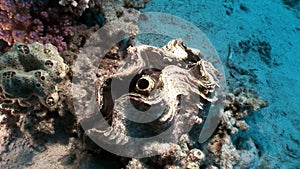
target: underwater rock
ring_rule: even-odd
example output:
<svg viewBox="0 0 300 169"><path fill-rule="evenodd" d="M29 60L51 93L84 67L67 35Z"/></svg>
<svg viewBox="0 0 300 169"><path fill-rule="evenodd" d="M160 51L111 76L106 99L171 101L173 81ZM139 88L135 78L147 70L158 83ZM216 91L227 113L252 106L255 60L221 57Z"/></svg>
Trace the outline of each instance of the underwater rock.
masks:
<svg viewBox="0 0 300 169"><path fill-rule="evenodd" d="M36 42L28 45L21 43L17 43L13 46L13 50L2 55L0 59L0 71L1 85L2 93L6 99L17 100L21 105L26 106L30 106L34 105L38 102L50 109L55 107L57 103L59 98L58 93L58 83L61 82L66 75L68 71L68 66L64 63L57 50L57 48L50 44L43 45Z"/></svg>

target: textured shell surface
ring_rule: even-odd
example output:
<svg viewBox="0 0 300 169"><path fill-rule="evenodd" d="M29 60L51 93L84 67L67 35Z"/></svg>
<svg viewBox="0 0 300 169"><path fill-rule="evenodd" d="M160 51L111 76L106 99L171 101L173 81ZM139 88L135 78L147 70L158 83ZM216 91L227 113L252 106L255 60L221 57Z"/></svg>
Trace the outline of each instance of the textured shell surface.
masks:
<svg viewBox="0 0 300 169"><path fill-rule="evenodd" d="M180 137L188 132L194 124L203 122L199 116L204 108L206 102L215 101L211 94L218 86L218 72L211 63L203 59L199 50L187 48L179 38L170 42L161 48L145 45L138 45L127 49L128 56L117 62L113 59L105 57L101 60L97 74L96 89L96 99L101 111L102 120L97 119L98 115L92 114L88 117L89 129L86 128L86 134L100 139L104 137L112 144L128 145L133 143L135 138L153 138L157 137L167 142L177 142Z"/></svg>

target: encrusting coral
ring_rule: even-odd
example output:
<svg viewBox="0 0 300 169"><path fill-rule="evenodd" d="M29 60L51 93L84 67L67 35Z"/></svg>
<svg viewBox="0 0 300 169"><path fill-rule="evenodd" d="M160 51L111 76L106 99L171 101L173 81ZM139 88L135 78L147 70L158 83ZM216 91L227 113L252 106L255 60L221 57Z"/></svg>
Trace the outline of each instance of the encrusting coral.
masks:
<svg viewBox="0 0 300 169"><path fill-rule="evenodd" d="M58 97L57 85L66 75L68 71L68 67L63 61L58 52L56 47L50 44L46 44L44 45L36 42L28 45L21 43L17 43L13 46L13 50L2 55L0 59L0 73L2 94L8 99L15 99L19 101L22 105L26 105L30 106L38 101L46 107L51 108L55 106L59 98Z"/></svg>

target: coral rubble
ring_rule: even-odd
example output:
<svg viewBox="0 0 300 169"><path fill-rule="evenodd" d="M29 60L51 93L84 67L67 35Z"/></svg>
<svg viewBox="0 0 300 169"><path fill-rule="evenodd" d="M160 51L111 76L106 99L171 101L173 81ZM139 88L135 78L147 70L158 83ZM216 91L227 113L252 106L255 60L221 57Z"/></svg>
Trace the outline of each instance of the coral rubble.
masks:
<svg viewBox="0 0 300 169"><path fill-rule="evenodd" d="M68 71L68 66L64 63L57 50L57 48L50 44L43 45L36 42L28 45L21 43L17 43L13 46L13 50L2 55L0 61L0 70L1 86L2 92L5 98L10 99L14 99L18 100L20 104L26 105L30 106L35 104L37 101L49 108L55 107L59 99L57 86L60 81L65 77Z"/></svg>

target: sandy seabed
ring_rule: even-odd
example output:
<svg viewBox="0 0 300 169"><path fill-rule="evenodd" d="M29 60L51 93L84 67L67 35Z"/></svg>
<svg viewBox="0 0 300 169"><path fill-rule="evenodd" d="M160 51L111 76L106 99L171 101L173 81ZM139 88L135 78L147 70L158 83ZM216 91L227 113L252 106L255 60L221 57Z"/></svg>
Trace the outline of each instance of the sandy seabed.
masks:
<svg viewBox="0 0 300 169"><path fill-rule="evenodd" d="M260 152L260 163L269 168L298 168L300 165L300 115L299 109L300 79L300 28L299 1L297 6L288 6L286 1L275 0L253 1L230 0L216 1L201 0L197 1L183 0L174 1L162 0L153 0L141 11L146 12L160 12L173 14L193 23L205 33L215 47L222 61L225 65L229 51L229 47L235 51L232 60L237 67L247 70L254 76L254 82L246 79L247 74L241 76L245 76L244 82L248 83L248 86L255 88L260 95L269 102L269 106L263 109L247 118L246 120L250 125L250 130L242 134L253 139ZM266 45L271 48L270 53L264 56L260 53L259 46Z"/></svg>

